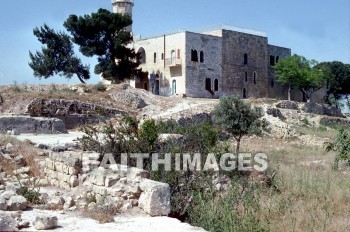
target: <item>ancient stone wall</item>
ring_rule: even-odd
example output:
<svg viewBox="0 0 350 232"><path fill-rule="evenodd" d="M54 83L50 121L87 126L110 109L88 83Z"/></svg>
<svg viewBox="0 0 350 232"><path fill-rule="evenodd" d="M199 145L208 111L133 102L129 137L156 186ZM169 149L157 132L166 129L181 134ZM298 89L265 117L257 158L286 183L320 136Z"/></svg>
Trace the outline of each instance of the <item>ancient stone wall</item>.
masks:
<svg viewBox="0 0 350 232"><path fill-rule="evenodd" d="M260 36L237 32L224 30L223 32L222 45L223 57L222 64L223 72L222 76L223 82L223 95L233 95L239 97L267 97L268 95L267 61L268 48L267 37Z"/></svg>
<svg viewBox="0 0 350 232"><path fill-rule="evenodd" d="M222 41L221 37L209 35L199 34L198 33L186 32L186 64L185 62L186 70L186 95L190 97L213 98L217 98L222 95L222 66L221 68L222 60ZM195 49L197 56L197 61L191 61L191 51ZM210 80L210 87L211 91L206 90L206 83L207 79ZM217 80L217 84L218 89L215 89L215 80ZM201 51L202 53L202 59L201 61Z"/></svg>
<svg viewBox="0 0 350 232"><path fill-rule="evenodd" d="M153 216L164 216L170 214L170 189L168 184L158 182L149 180L149 172L136 168L123 166L117 164L111 165L108 168L100 167L100 154L96 153L80 152L70 152L58 153L52 152L45 160L43 164L43 172L49 184L66 190L79 188L88 195L93 196L99 201L102 199L106 199L119 208L129 209L133 207L137 207L141 208L147 213Z"/></svg>

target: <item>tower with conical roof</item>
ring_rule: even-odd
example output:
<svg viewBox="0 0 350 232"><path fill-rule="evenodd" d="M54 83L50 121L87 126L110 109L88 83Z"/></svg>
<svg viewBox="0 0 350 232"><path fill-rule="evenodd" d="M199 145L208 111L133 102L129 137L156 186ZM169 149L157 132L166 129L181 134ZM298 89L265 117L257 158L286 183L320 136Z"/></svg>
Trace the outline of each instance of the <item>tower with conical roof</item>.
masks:
<svg viewBox="0 0 350 232"><path fill-rule="evenodd" d="M134 0L112 0L113 10L114 13L125 14L129 15L132 19L132 11L134 4ZM132 25L131 25L124 29L127 31L132 32Z"/></svg>

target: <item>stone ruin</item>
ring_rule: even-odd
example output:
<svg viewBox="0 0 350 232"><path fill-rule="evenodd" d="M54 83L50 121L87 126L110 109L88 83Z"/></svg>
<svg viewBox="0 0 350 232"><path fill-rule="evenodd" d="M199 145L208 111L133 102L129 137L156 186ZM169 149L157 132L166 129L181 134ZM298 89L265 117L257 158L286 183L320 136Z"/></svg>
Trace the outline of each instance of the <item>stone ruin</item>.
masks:
<svg viewBox="0 0 350 232"><path fill-rule="evenodd" d="M152 216L167 216L170 212L170 189L168 184L149 180L149 174L147 171L132 167L127 167L115 164L110 166L108 169L101 167L99 161L100 154L96 153L70 152L59 153L51 152L47 158L41 162L43 173L48 183L59 188L73 191L77 189L87 195L96 197L97 202L101 199L106 199L119 208L128 209L135 207L143 209L143 211Z"/></svg>

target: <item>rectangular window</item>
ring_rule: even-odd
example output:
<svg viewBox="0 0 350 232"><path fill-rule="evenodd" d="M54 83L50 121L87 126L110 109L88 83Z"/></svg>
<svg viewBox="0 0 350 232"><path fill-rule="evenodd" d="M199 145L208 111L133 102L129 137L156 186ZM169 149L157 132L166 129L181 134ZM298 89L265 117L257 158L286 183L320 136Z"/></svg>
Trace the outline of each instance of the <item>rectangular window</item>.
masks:
<svg viewBox="0 0 350 232"><path fill-rule="evenodd" d="M161 59L164 60L164 53L161 54Z"/></svg>
<svg viewBox="0 0 350 232"><path fill-rule="evenodd" d="M156 52L154 52L154 63L156 63Z"/></svg>
<svg viewBox="0 0 350 232"><path fill-rule="evenodd" d="M177 58L180 59L180 53L181 53L179 48L177 51Z"/></svg>

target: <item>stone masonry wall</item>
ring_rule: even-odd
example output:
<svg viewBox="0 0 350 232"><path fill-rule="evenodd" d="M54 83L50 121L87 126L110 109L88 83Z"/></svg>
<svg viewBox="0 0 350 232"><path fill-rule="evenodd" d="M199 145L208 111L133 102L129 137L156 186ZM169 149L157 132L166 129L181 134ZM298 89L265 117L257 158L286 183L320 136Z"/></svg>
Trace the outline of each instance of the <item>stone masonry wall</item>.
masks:
<svg viewBox="0 0 350 232"><path fill-rule="evenodd" d="M232 31L223 30L222 44L223 58L222 63L223 75L222 73L223 85L223 95L233 95L239 97L267 97L268 95L267 61L268 45L267 37L266 37ZM244 63L244 54L247 54L247 64ZM255 74L255 83L254 80L254 72Z"/></svg>
<svg viewBox="0 0 350 232"><path fill-rule="evenodd" d="M81 188L86 194L95 196L98 203L102 199L106 199L119 208L128 209L134 207L138 207L142 209L151 216L167 216L170 212L170 189L168 184L158 182L149 180L149 174L147 171L131 167L122 166L116 164L112 165L108 168L100 167L100 154L96 153L80 152L70 152L58 153L52 152L46 159L44 163L43 171L49 184L67 190Z"/></svg>

